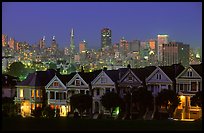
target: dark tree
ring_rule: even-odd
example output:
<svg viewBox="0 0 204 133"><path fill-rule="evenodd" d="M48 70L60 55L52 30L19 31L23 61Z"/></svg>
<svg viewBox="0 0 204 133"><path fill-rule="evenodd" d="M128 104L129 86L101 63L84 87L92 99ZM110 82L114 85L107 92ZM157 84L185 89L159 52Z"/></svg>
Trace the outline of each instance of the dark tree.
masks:
<svg viewBox="0 0 204 133"><path fill-rule="evenodd" d="M202 92L200 91L195 94L197 95L194 95L191 99L191 105L193 106L197 106L202 107Z"/></svg>
<svg viewBox="0 0 204 133"><path fill-rule="evenodd" d="M70 98L70 103L72 108L73 106L73 109L77 109L79 111L81 118L82 116L82 115L85 110L88 111L89 111L89 110L92 106L92 97L90 95L84 94L74 94L76 95L72 95Z"/></svg>
<svg viewBox="0 0 204 133"><path fill-rule="evenodd" d="M102 96L101 101L102 105L107 109L110 111L112 117L112 114L115 108L119 106L120 107L121 106L123 102L119 95L118 94L113 92L108 92L110 93L106 93Z"/></svg>
<svg viewBox="0 0 204 133"><path fill-rule="evenodd" d="M138 106L139 110L138 110L140 115L142 116L146 111L148 109L153 106L153 97L151 92L149 91L144 87L139 87L138 90L133 92L133 97L132 95L133 99L132 97L133 103L134 103Z"/></svg>
<svg viewBox="0 0 204 133"><path fill-rule="evenodd" d="M34 111L33 112L33 116L36 117L41 117L42 115L42 111L44 110L40 107L36 107Z"/></svg>
<svg viewBox="0 0 204 133"><path fill-rule="evenodd" d="M5 117L10 117L17 116L17 105L15 105L12 98L4 97L6 98L2 98L2 116Z"/></svg>
<svg viewBox="0 0 204 133"><path fill-rule="evenodd" d="M55 115L55 109L52 109L51 106L46 106L43 110L42 112L43 116L49 118L53 118Z"/></svg>
<svg viewBox="0 0 204 133"><path fill-rule="evenodd" d="M52 62L49 64L49 69L55 69L56 71L57 67L57 64Z"/></svg>
<svg viewBox="0 0 204 133"><path fill-rule="evenodd" d="M15 62L11 64L8 71L8 74L12 76L19 77L20 78L21 77L25 77L27 75L27 71L25 67L25 65L20 62Z"/></svg>
<svg viewBox="0 0 204 133"><path fill-rule="evenodd" d="M180 99L178 95L178 94L175 93L175 91L167 89L162 90L161 92L159 92L157 97L156 98L156 104L161 107L161 106L165 107L165 108L167 111L170 117L172 116L175 110L180 103Z"/></svg>

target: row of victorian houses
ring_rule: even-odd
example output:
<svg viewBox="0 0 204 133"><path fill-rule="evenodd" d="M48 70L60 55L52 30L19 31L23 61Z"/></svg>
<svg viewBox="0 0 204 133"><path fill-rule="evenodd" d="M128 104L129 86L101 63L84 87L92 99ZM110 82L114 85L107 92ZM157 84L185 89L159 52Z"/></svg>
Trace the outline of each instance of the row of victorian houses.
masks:
<svg viewBox="0 0 204 133"><path fill-rule="evenodd" d="M197 92L202 90L202 64L196 65L190 65L185 68L180 64L175 64L170 66L150 66L143 68L121 68L117 70L99 70L92 72L87 73L83 72L75 72L68 75L61 75L57 72L55 70L49 69L46 71L37 71L28 75L26 79L16 85L17 92L16 96L14 100L15 104L19 105L19 113L23 116L30 116L35 108L45 106L42 104L49 105L53 108L60 110L60 116L67 116L68 112L72 111L70 104L70 97L74 94L78 94L78 93L91 95L93 99L92 108L92 113L101 113L106 111L100 102L101 96L108 92L113 91L117 93L122 97L128 92L130 91L130 88L136 88L146 86L148 90L152 92L153 96L157 96L160 91L164 89L171 89L175 91L180 95L181 103L177 109L176 108L177 113L175 116L183 119L188 118L192 118L196 119L201 117L202 108L191 106L190 102L190 98Z"/></svg>

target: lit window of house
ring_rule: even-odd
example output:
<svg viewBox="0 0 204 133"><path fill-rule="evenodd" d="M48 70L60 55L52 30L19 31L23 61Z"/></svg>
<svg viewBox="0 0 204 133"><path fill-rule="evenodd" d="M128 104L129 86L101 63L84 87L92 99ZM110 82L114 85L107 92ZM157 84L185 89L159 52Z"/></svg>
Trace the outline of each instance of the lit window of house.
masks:
<svg viewBox="0 0 204 133"><path fill-rule="evenodd" d="M39 90L36 90L36 97L39 98L40 97Z"/></svg>
<svg viewBox="0 0 204 133"><path fill-rule="evenodd" d="M23 92L24 94L24 90L22 89L20 89L20 98L23 98L24 97Z"/></svg>
<svg viewBox="0 0 204 133"><path fill-rule="evenodd" d="M31 97L34 98L34 91L36 90L31 90Z"/></svg>
<svg viewBox="0 0 204 133"><path fill-rule="evenodd" d="M59 84L56 80L53 84L54 87L58 87L59 85Z"/></svg>

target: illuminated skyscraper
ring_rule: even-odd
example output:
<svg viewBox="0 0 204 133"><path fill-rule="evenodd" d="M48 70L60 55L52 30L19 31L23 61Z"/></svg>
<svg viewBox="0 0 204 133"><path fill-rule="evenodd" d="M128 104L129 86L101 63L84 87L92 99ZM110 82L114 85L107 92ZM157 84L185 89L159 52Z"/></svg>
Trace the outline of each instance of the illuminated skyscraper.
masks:
<svg viewBox="0 0 204 133"><path fill-rule="evenodd" d="M163 54L162 50L163 52L162 45L163 44L168 44L169 41L168 40L169 36L167 35L159 35L157 36L158 48L158 55L157 53L158 57L158 60L161 64L163 57L162 52Z"/></svg>
<svg viewBox="0 0 204 133"><path fill-rule="evenodd" d="M108 46L111 46L112 41L111 43L111 38L112 34L111 36L111 30L107 28L103 28L101 31L101 48L104 48Z"/></svg>
<svg viewBox="0 0 204 133"><path fill-rule="evenodd" d="M8 42L7 43L8 39L8 36L4 34L2 34L2 47L6 47Z"/></svg>
<svg viewBox="0 0 204 133"><path fill-rule="evenodd" d="M55 36L53 36L52 40L51 47L53 50L57 50L58 49L58 45L56 41Z"/></svg>
<svg viewBox="0 0 204 133"><path fill-rule="evenodd" d="M86 41L84 39L81 43L80 41L79 48L79 53L85 52L86 50Z"/></svg>
<svg viewBox="0 0 204 133"><path fill-rule="evenodd" d="M188 44L184 44L181 42L171 42L167 44L164 44L162 45L163 51L162 65L165 66L169 66L173 64L177 64L180 63L184 66L188 66L189 64L189 58L190 54L189 52L190 48L189 50L189 46Z"/></svg>
<svg viewBox="0 0 204 133"><path fill-rule="evenodd" d="M44 49L45 47L45 36L40 40L39 45L40 50L41 49Z"/></svg>
<svg viewBox="0 0 204 133"><path fill-rule="evenodd" d="M72 54L76 53L75 52L75 48L74 39L74 29L72 28L70 36L70 49Z"/></svg>
<svg viewBox="0 0 204 133"><path fill-rule="evenodd" d="M128 41L124 39L126 38L122 37L122 39L120 39L120 44L119 48L121 53L123 54L127 54L127 53L129 49Z"/></svg>
<svg viewBox="0 0 204 133"><path fill-rule="evenodd" d="M8 43L10 48L14 49L15 42L14 38L10 38Z"/></svg>

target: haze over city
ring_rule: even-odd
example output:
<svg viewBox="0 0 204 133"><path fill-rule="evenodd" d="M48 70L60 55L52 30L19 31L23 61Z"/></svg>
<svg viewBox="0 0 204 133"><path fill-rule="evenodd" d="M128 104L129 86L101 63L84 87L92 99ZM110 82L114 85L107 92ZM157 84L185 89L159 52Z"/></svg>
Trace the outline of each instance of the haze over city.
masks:
<svg viewBox="0 0 204 133"><path fill-rule="evenodd" d="M144 2L90 2L59 2L61 3L53 2L31 2L27 3L23 2L10 2L8 3L2 2L2 33L14 38L19 41L25 41L31 44L36 44L44 35L46 40L47 45L50 46L52 40L52 36L55 36L60 48L69 47L70 45L70 34L72 27L74 30L75 38L74 42L77 47L81 40L86 40L89 48L101 48L101 29L105 27L112 29L112 44L117 43L123 37L130 42L135 39L146 40L153 38L157 38L157 34L168 34L170 40L180 41L190 45L191 47L198 48L202 48L202 38L201 40L202 32L202 2L175 2L177 3L169 2Z"/></svg>

